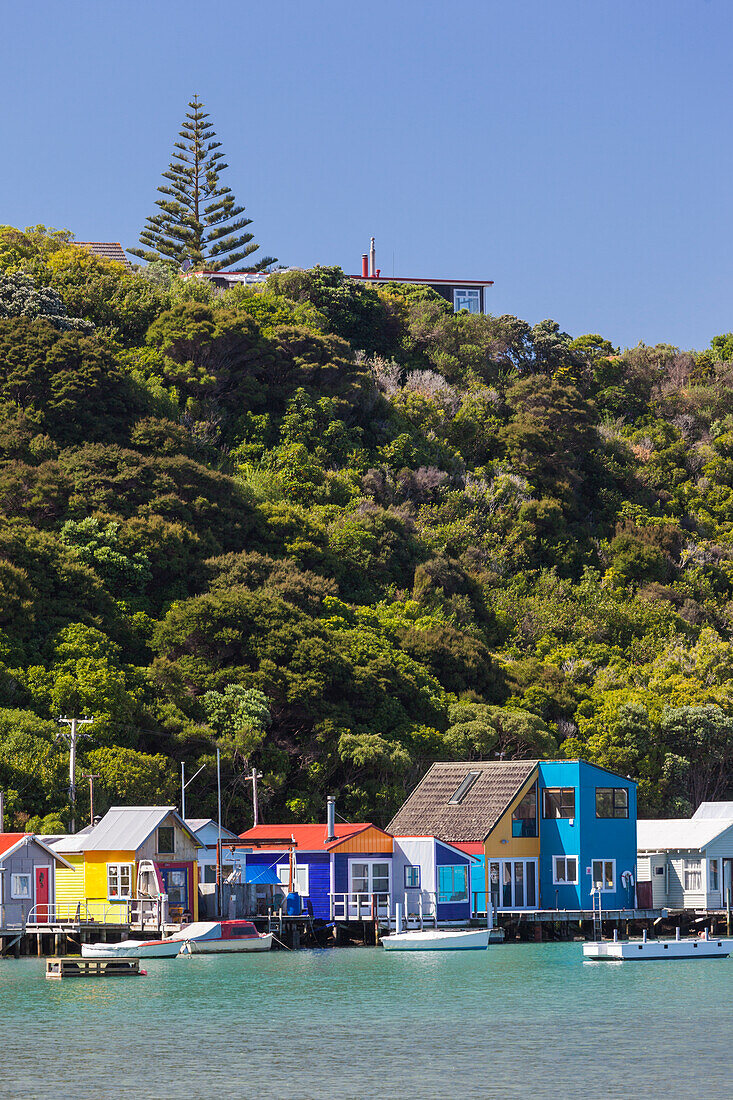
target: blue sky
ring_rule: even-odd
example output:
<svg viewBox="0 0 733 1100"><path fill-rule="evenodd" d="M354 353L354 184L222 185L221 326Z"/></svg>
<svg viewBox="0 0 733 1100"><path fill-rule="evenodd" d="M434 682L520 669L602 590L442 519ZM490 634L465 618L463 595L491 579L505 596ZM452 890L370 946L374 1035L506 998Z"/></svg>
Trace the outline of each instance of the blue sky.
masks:
<svg viewBox="0 0 733 1100"><path fill-rule="evenodd" d="M198 92L211 114L231 166L226 179L246 208L263 251L290 265L337 264L355 272L373 234L384 274L492 279L491 312L515 314L532 322L551 316L573 335L597 331L620 345L661 341L702 349L716 333L733 329L733 86L730 75L733 5L729 0L390 0L240 0L227 4L162 0L107 2L82 0L5 2L0 5L0 86L3 92L0 222L70 227L80 239L116 239L133 246L148 214L190 96Z"/></svg>

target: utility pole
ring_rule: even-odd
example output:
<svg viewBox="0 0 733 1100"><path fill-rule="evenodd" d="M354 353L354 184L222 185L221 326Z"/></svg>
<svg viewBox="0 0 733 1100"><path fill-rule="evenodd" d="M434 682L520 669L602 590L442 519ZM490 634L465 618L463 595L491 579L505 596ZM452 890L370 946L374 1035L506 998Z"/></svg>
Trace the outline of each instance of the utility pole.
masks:
<svg viewBox="0 0 733 1100"><path fill-rule="evenodd" d="M0 790L0 834L4 833L4 793Z"/></svg>
<svg viewBox="0 0 733 1100"><path fill-rule="evenodd" d="M200 773L206 765L201 765L201 766L188 781L185 781L185 765L183 761L181 763L181 817L185 820L186 815L185 796L185 792L187 787Z"/></svg>
<svg viewBox="0 0 733 1100"><path fill-rule="evenodd" d="M101 778L101 775L97 773L89 773L91 774L82 773L82 778L85 778L89 780L90 792L90 824L94 827L94 822L93 783L94 779Z"/></svg>
<svg viewBox="0 0 733 1100"><path fill-rule="evenodd" d="M254 817L253 824L256 827L259 823L258 801L257 780L263 778L263 773L258 772L253 766L252 773L246 777L247 781L252 782L253 788L253 813Z"/></svg>
<svg viewBox="0 0 733 1100"><path fill-rule="evenodd" d="M221 920L222 900L222 877L221 854L222 832L221 789L220 749L217 745L216 753L217 771L218 814L218 831L217 854L216 876L217 884L217 915Z"/></svg>
<svg viewBox="0 0 733 1100"><path fill-rule="evenodd" d="M60 735L68 739L70 747L70 755L69 774L70 778L69 791L69 799L71 808L70 827L70 832L75 833L76 791L76 778L75 774L76 764L77 743L79 735L77 727L94 722L92 717L79 719L60 716L58 720L61 725L66 725L70 728L68 733L62 730Z"/></svg>

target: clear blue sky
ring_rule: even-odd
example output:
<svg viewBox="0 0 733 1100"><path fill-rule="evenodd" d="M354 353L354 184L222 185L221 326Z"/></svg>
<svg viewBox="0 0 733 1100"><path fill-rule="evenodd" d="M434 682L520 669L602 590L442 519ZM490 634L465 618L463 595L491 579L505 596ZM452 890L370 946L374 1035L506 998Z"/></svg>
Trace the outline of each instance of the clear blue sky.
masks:
<svg viewBox="0 0 733 1100"><path fill-rule="evenodd" d="M231 167L226 178L250 216L263 251L293 265L338 264L355 272L373 234L384 274L494 279L492 313L513 313L532 322L551 316L573 335L598 331L620 345L666 341L684 347L705 347L714 334L733 329L733 87L731 76L733 5L729 0L379 0L236 0L227 4L185 0L26 0L21 4L0 3L0 86L3 92L0 222L70 227L80 239L116 239L133 246L149 212L189 97L198 92L210 111Z"/></svg>

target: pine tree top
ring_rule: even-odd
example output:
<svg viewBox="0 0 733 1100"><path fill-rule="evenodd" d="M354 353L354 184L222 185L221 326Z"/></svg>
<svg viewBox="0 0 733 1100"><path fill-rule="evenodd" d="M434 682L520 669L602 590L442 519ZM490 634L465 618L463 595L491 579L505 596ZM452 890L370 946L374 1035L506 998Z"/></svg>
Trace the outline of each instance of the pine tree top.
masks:
<svg viewBox="0 0 733 1100"><path fill-rule="evenodd" d="M155 201L160 212L149 216L139 238L142 248L130 249L130 253L150 262L166 260L179 265L189 258L194 267L217 271L233 265L252 255L259 247L247 229L252 220L244 215L245 207L238 205L231 189L220 182L220 174L228 168L209 115L196 94L189 104L170 163L158 191L162 197ZM250 265L247 270L260 271L277 261L271 257L265 257Z"/></svg>

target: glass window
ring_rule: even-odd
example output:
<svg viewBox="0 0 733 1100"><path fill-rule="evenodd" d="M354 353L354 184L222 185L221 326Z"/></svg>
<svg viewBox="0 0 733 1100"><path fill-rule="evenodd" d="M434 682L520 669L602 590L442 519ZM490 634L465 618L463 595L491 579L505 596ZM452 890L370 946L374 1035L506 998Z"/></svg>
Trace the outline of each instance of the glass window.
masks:
<svg viewBox="0 0 733 1100"><path fill-rule="evenodd" d="M596 788L596 818L628 818L628 790L624 788Z"/></svg>
<svg viewBox="0 0 733 1100"><path fill-rule="evenodd" d="M543 792L543 816L547 819L575 818L575 788L545 788Z"/></svg>
<svg viewBox="0 0 733 1100"><path fill-rule="evenodd" d="M309 865L296 865L293 881L293 891L305 897L309 896ZM276 871L282 885L287 891L290 881L290 872L289 863L277 865Z"/></svg>
<svg viewBox="0 0 733 1100"><path fill-rule="evenodd" d="M163 826L158 828L157 833L158 854L172 855L175 851L175 844L174 827Z"/></svg>
<svg viewBox="0 0 733 1100"><path fill-rule="evenodd" d="M524 863L517 860L514 864L514 904L516 908L524 908Z"/></svg>
<svg viewBox="0 0 733 1100"><path fill-rule="evenodd" d="M684 860L684 889L687 891L701 891L702 887L702 867L701 860Z"/></svg>
<svg viewBox="0 0 733 1100"><path fill-rule="evenodd" d="M107 864L108 888L108 900L114 900L132 897L132 864Z"/></svg>
<svg viewBox="0 0 733 1100"><path fill-rule="evenodd" d="M709 889L716 892L719 888L719 882L718 859L711 859L709 862Z"/></svg>
<svg viewBox="0 0 733 1100"><path fill-rule="evenodd" d="M31 874L20 873L22 874L11 874L11 897L17 900L30 899L31 895Z"/></svg>
<svg viewBox="0 0 733 1100"><path fill-rule="evenodd" d="M404 868L404 884L406 889L420 889L420 867L416 865L409 865Z"/></svg>
<svg viewBox="0 0 733 1100"><path fill-rule="evenodd" d="M376 894L385 894L389 893L389 864L385 862L381 863L376 863L372 864L372 892Z"/></svg>
<svg viewBox="0 0 733 1100"><path fill-rule="evenodd" d="M503 897L502 904L504 908L512 908L512 884L511 863L506 861L503 865L503 889L502 893Z"/></svg>
<svg viewBox="0 0 733 1100"><path fill-rule="evenodd" d="M489 878L491 903L497 908L499 904L500 866L498 862L492 862L490 865Z"/></svg>
<svg viewBox="0 0 733 1100"><path fill-rule="evenodd" d="M457 866L438 866L438 903L463 902L468 901L468 881L467 868L464 864Z"/></svg>
<svg viewBox="0 0 733 1100"><path fill-rule="evenodd" d="M592 860L592 876L594 888L599 888L603 891L611 891L615 890L615 860Z"/></svg>
<svg viewBox="0 0 733 1100"><path fill-rule="evenodd" d="M460 804L463 800L470 789L478 778L480 773L476 771L470 771L462 781L450 799L448 804L453 805Z"/></svg>
<svg viewBox="0 0 733 1100"><path fill-rule="evenodd" d="M363 893L365 894L369 892L369 865L365 863L353 863L351 866L351 889L353 893Z"/></svg>
<svg viewBox="0 0 733 1100"><path fill-rule="evenodd" d="M512 837L537 837L537 811L536 784L530 790L526 793L520 802L515 808L512 815Z"/></svg>
<svg viewBox="0 0 733 1100"><path fill-rule="evenodd" d="M466 288L456 288L454 291L454 309L457 313L460 310L466 310L471 313L480 313L480 292L478 289Z"/></svg>
<svg viewBox="0 0 733 1100"><path fill-rule="evenodd" d="M533 861L526 862L526 907L531 908L536 906L536 886L535 865Z"/></svg>
<svg viewBox="0 0 733 1100"><path fill-rule="evenodd" d="M577 885L578 881L577 858L565 856L555 856L553 862L553 880L554 884L570 884Z"/></svg>

